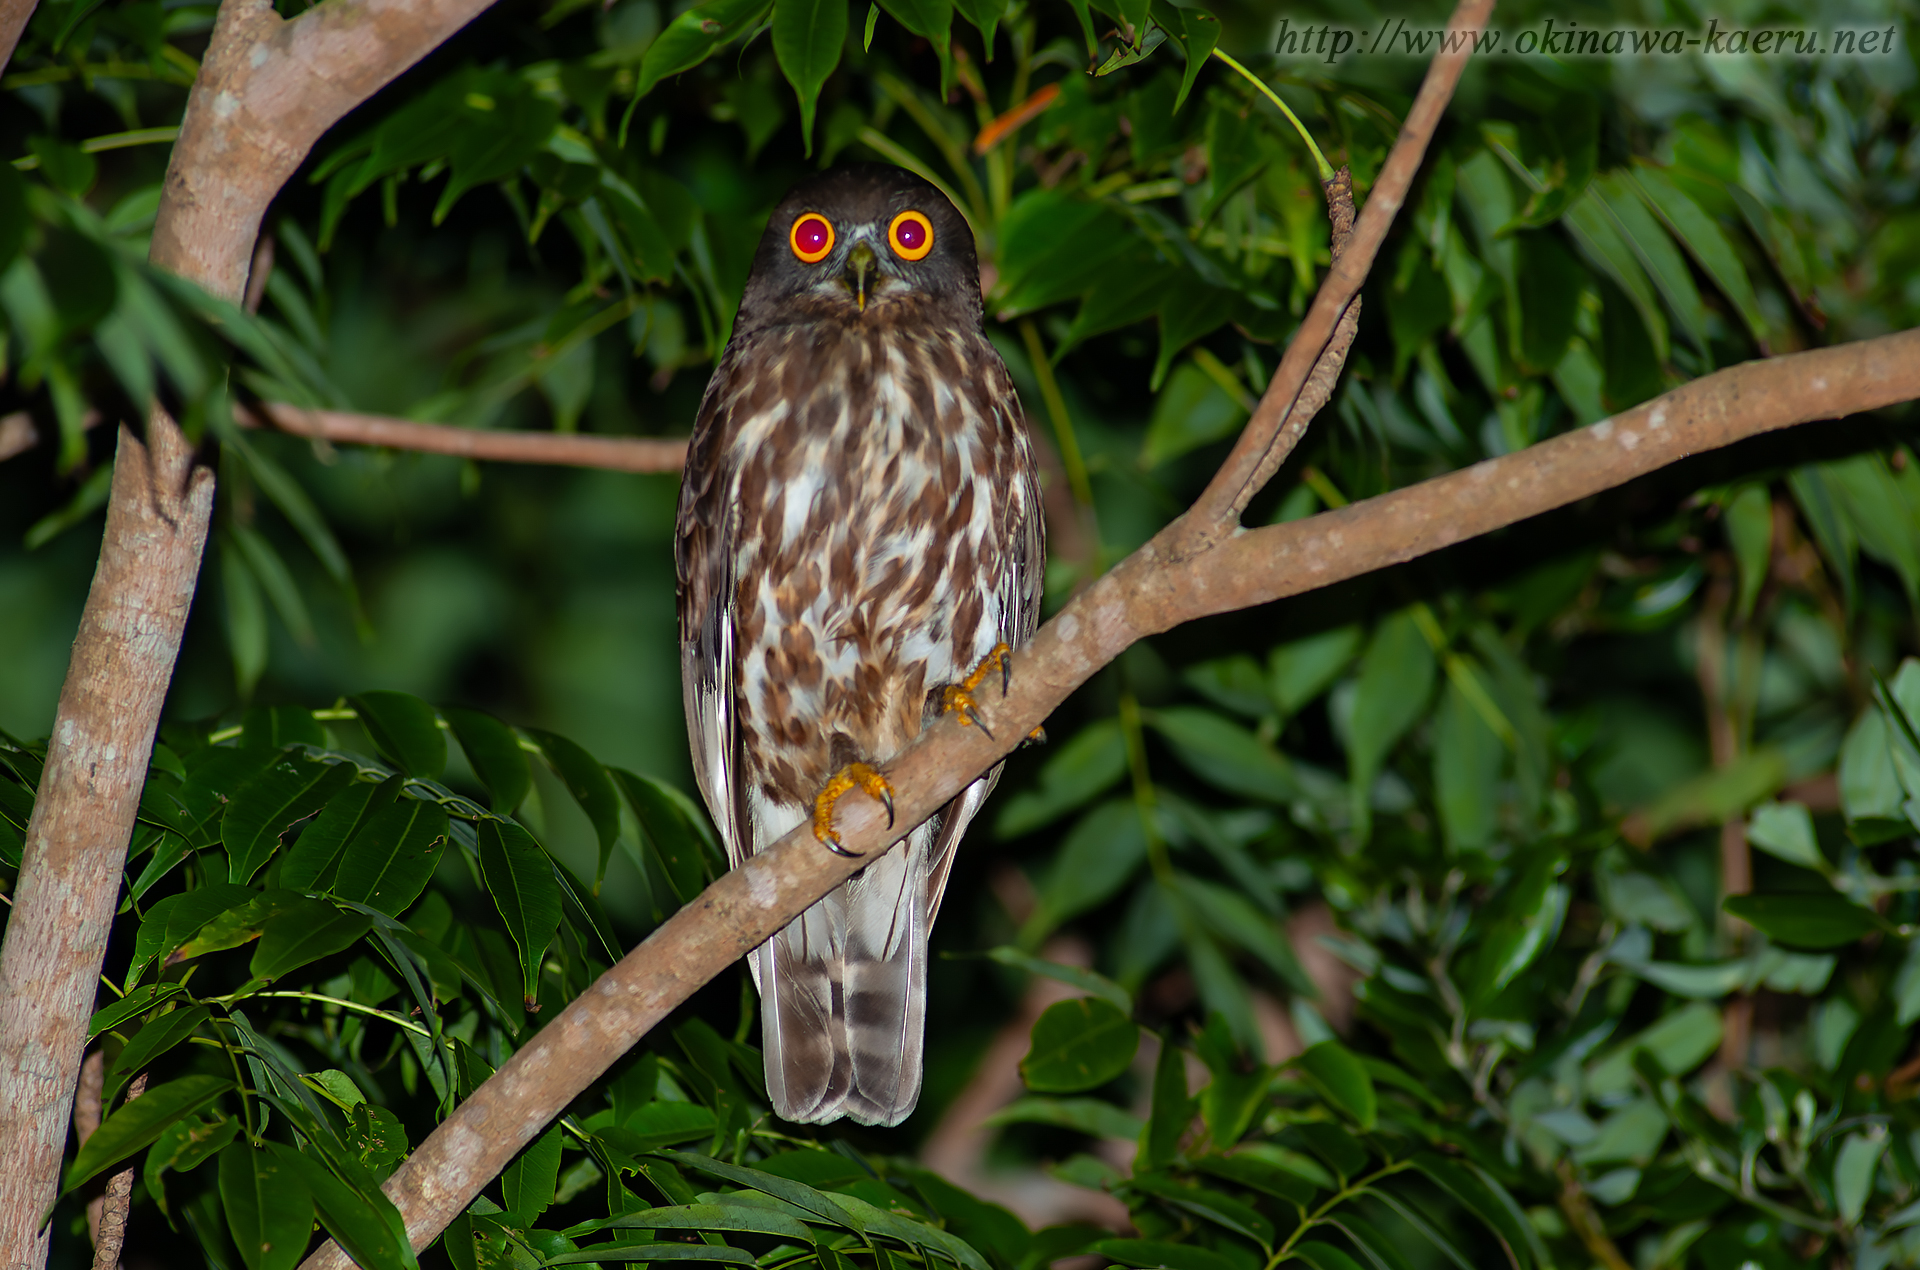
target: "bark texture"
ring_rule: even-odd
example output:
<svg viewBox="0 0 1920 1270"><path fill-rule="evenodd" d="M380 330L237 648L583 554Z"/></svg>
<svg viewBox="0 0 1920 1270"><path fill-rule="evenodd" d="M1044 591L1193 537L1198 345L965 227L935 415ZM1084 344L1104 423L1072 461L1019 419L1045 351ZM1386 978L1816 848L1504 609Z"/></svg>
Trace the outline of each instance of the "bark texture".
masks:
<svg viewBox="0 0 1920 1270"><path fill-rule="evenodd" d="M211 518L214 480L172 420L155 408L144 444L122 431L99 564L72 653L0 959L0 1266L38 1270L49 1245L42 1220L55 1196L68 1119L125 855L160 713L172 674ZM258 230L269 202L327 128L482 11L490 0L326 0L290 22L277 17L268 0L226 0L191 94L169 167L150 252L153 262L234 302L242 299ZM20 0L0 0L0 36L18 12Z"/></svg>
<svg viewBox="0 0 1920 1270"><path fill-rule="evenodd" d="M116 905L119 880L158 721L185 626L213 505L213 475L194 465L192 452L178 429L159 417L149 429L151 449L122 428L109 502L108 527L59 705L0 958L0 1148L0 1265L43 1265L48 1244L40 1222L53 1201L98 975Z"/></svg>
<svg viewBox="0 0 1920 1270"><path fill-rule="evenodd" d="M678 472L684 464L687 443L684 438L640 438L533 431L503 431L414 421L348 412L314 410L281 403L266 403L255 413L236 411L242 425L269 426L287 433L332 442L369 445L493 461L580 466L639 473Z"/></svg>

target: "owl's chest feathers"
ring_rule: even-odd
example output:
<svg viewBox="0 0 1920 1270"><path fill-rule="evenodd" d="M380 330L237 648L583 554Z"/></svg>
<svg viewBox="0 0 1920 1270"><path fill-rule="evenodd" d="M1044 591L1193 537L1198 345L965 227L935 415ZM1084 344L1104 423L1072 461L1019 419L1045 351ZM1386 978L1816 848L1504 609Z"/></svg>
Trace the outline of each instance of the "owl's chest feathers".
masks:
<svg viewBox="0 0 1920 1270"><path fill-rule="evenodd" d="M745 720L762 738L810 769L827 764L830 735L844 733L867 757L887 757L917 732L927 690L960 677L1001 636L1000 585L1007 563L1005 474L1015 469L1016 425L995 409L985 385L968 385L962 368L971 362L955 338L855 332L793 339L770 351L768 366L786 391L737 430L727 454L733 471L735 672ZM804 782L822 780L825 770L793 774Z"/></svg>

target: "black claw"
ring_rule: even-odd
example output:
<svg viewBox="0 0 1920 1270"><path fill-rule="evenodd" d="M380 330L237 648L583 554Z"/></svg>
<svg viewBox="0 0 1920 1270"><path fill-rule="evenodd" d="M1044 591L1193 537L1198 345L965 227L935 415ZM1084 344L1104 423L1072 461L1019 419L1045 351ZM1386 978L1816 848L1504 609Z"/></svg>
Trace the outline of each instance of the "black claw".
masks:
<svg viewBox="0 0 1920 1270"><path fill-rule="evenodd" d="M991 740L995 739L994 735L977 710L970 703L965 709L966 716L975 725Z"/></svg>
<svg viewBox="0 0 1920 1270"><path fill-rule="evenodd" d="M1003 699L1007 696L1010 690L1011 672L1011 657L1010 653L1001 654L1000 663L1002 677Z"/></svg>
<svg viewBox="0 0 1920 1270"><path fill-rule="evenodd" d="M853 852L843 848L835 838L829 838L824 841L824 845L833 853L844 858L853 859L863 858L864 853Z"/></svg>
<svg viewBox="0 0 1920 1270"><path fill-rule="evenodd" d="M895 809L894 800L890 790L883 790L878 798L888 814L888 826L890 830L894 827L895 819Z"/></svg>

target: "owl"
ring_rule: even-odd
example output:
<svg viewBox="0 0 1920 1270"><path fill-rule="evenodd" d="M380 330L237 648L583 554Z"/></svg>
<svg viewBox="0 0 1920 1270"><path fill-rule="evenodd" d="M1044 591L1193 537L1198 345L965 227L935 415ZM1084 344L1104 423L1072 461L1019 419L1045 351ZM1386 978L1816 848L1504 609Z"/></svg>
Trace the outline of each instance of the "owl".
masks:
<svg viewBox="0 0 1920 1270"><path fill-rule="evenodd" d="M1021 407L1003 362L985 335L977 260L969 224L937 188L904 170L870 165L832 171L797 185L775 209L759 244L730 338L699 408L679 498L676 552L684 702L695 775L734 865L808 821L824 849L839 850L833 802L858 787L892 807L881 767L945 710L977 723L975 692L1006 689L1010 649L1027 641L1037 624L1045 565L1039 479ZM896 1125L915 1108L922 1082L928 940L960 839L990 791L997 768L750 955L761 998L767 1087L776 1114L789 1121Z"/></svg>

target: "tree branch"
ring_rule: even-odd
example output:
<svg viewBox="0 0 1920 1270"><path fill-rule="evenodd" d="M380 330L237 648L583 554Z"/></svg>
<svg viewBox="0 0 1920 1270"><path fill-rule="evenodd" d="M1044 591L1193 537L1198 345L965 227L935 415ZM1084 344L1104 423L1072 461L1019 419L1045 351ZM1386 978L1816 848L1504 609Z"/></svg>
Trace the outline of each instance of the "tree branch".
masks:
<svg viewBox="0 0 1920 1270"><path fill-rule="evenodd" d="M1485 27L1495 0L1460 0L1447 26L1441 52L1433 60L1393 148L1374 183L1344 251L1339 252L1254 413L1228 457L1194 505L1172 527L1167 541L1172 557L1183 557L1207 550L1237 526L1239 515L1302 435L1315 404L1306 399L1314 389L1313 372L1341 334L1350 344L1358 315L1346 318L1402 205L1474 45L1473 35ZM1336 239L1344 227L1336 220Z"/></svg>
<svg viewBox="0 0 1920 1270"><path fill-rule="evenodd" d="M4 73L19 41L37 6L37 0L0 0L0 73Z"/></svg>
<svg viewBox="0 0 1920 1270"><path fill-rule="evenodd" d="M53 1201L84 1042L132 825L190 605L213 508L213 473L194 463L193 446L157 407L149 415L146 445L122 430L99 564L83 615L58 709L0 958L0 1265L36 1270L48 1255L46 1215ZM150 252L152 261L230 300L241 300L258 227L271 199L328 127L487 7L487 0L326 0L290 22L277 17L269 0L225 0L191 94L169 165ZM0 0L12 22L22 0Z"/></svg>
<svg viewBox="0 0 1920 1270"><path fill-rule="evenodd" d="M1270 475L1269 451L1297 405L1302 408L1294 439L1330 387L1346 346L1329 347L1408 189L1465 61L1464 52L1437 58L1363 212L1238 446L1196 507L1078 596L1020 652L1016 674L1022 692L994 709L996 729L937 724L886 768L896 792L899 833L887 836L876 804L863 797L842 802L842 836L860 854L883 851L942 806L1042 721L1066 696L1137 639L1162 627L1142 625L1129 610L1140 601L1170 593L1176 573L1209 572L1211 563L1183 563L1230 537L1262 471ZM714 883L566 1008L435 1130L386 1184L415 1247L422 1248L573 1098L691 992L765 940L861 866L859 862L821 850L807 829L789 835ZM1449 30L1477 30L1486 21L1493 0L1461 0ZM328 1243L303 1263L303 1270L342 1270L349 1263L337 1244ZM1320 401L1306 400L1310 376L1324 361L1330 370L1315 387ZM1343 188L1329 187L1330 205L1351 204Z"/></svg>
<svg viewBox="0 0 1920 1270"><path fill-rule="evenodd" d="M684 438L655 439L528 431L498 431L343 412L313 410L281 403L262 403L258 413L242 408L235 409L236 419L244 426L269 426L291 434L341 443L362 444L488 460L537 464L563 464L639 473L678 472L683 466L687 443Z"/></svg>

